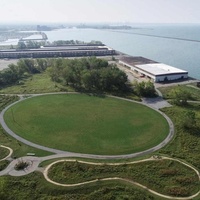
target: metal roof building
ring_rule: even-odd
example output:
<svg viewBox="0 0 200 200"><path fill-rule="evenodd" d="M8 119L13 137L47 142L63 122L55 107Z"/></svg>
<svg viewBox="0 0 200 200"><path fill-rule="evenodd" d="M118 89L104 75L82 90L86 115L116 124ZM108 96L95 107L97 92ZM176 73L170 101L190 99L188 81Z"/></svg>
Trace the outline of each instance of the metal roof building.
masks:
<svg viewBox="0 0 200 200"><path fill-rule="evenodd" d="M184 70L179 69L171 66L148 59L141 57L122 57L119 61L119 63L129 68L135 72L147 77L155 82L159 82L170 81L187 79L188 77L188 72Z"/></svg>
<svg viewBox="0 0 200 200"><path fill-rule="evenodd" d="M74 57L93 56L107 56L116 55L116 54L115 50L108 47L104 45L89 45L85 44L87 45L74 45L56 46L42 47L38 49L24 49L20 50L14 49L4 50L0 50L0 59L5 58L11 59L30 58L35 58L62 57Z"/></svg>

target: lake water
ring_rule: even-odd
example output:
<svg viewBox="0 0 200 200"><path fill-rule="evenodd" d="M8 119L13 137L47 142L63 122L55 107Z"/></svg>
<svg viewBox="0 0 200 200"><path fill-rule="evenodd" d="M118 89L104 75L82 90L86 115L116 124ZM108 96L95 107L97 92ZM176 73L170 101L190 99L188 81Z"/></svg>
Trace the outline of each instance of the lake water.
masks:
<svg viewBox="0 0 200 200"><path fill-rule="evenodd" d="M188 71L190 76L195 78L200 79L200 25L135 25L136 28L132 30L115 31L109 30L78 29L62 29L48 32L44 32L47 34L49 41L62 40L79 40L83 41L88 42L92 40L96 40L101 41L107 45L117 50L133 56L142 56L150 59L177 67ZM189 41L191 40L197 40L195 41Z"/></svg>

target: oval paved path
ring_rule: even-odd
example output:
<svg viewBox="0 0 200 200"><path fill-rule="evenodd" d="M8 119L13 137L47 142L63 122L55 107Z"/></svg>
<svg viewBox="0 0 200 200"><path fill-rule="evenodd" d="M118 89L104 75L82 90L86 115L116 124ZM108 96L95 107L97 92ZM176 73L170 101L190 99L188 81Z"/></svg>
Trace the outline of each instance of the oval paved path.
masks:
<svg viewBox="0 0 200 200"><path fill-rule="evenodd" d="M174 126L170 118L166 115L157 109L156 109L149 105L144 103L135 101L128 99L107 95L109 97L136 103L140 104L145 105L155 110L165 117L169 125L169 133L165 140L156 146L147 150L131 154L121 155L104 155L86 154L69 152L51 148L39 145L29 141L19 136L12 131L6 124L4 120L4 115L7 109L8 109L19 102L26 100L26 98L23 98L20 94L20 100L16 102L15 102L8 106L1 112L0 117L0 122L5 131L10 135L19 141L25 144L33 147L39 149L53 153L58 154L60 154L55 157L80 157L84 158L103 159L119 159L132 158L145 155L156 151L162 148L163 147L173 138L174 134ZM60 94L78 94L76 95L80 94L75 92L69 93L65 93L61 92L63 93L57 93L39 94L27 95L29 99L30 98L37 96L55 94L55 95ZM54 158L54 155L50 156L50 157Z"/></svg>

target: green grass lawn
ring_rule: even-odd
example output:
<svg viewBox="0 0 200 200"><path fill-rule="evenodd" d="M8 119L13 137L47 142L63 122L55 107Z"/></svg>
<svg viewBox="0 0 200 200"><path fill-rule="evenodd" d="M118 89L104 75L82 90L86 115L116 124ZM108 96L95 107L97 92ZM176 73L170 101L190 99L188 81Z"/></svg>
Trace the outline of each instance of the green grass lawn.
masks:
<svg viewBox="0 0 200 200"><path fill-rule="evenodd" d="M3 130L1 126L0 127L0 141L2 145L7 146L13 149L14 153L13 151L12 157L14 158L23 157L21 156L26 156L27 153L35 153L36 156L45 156L53 154L42 150L31 147L20 142L10 136Z"/></svg>
<svg viewBox="0 0 200 200"><path fill-rule="evenodd" d="M0 93L5 94L27 94L42 93L53 92L68 91L72 91L71 87L63 86L61 84L53 82L49 76L45 71L44 73L36 74L26 78L23 80L19 82L22 84L16 84L12 86L8 86L4 88L0 88Z"/></svg>
<svg viewBox="0 0 200 200"><path fill-rule="evenodd" d="M8 110L5 115L5 120L8 126L19 135L29 140L42 145L58 149L75 152L98 154L108 154L112 155L132 153L148 149L156 145L165 139L169 131L168 122L159 113L145 106L139 104L107 97L99 97L76 94L72 95L48 95L31 98L17 104Z"/></svg>
<svg viewBox="0 0 200 200"><path fill-rule="evenodd" d="M11 147L14 151L12 157L16 157L17 158L21 156L25 156L27 153L32 152L36 154L36 156L43 156L52 154L48 152L47 152L37 149L34 148L26 145L18 141L5 133L5 132L0 125L0 144L4 145L5 146ZM0 95L0 111L1 111L8 105L18 100L19 98L16 96L10 96ZM3 153L1 156L1 151L0 153L0 157L3 156ZM2 151L7 151L6 149L4 150L2 148Z"/></svg>
<svg viewBox="0 0 200 200"><path fill-rule="evenodd" d="M72 184L104 178L113 177L118 177L127 179L135 181L152 189L160 193L173 196L189 196L194 194L199 191L199 180L197 174L191 169L187 167L176 161L164 160L159 160L155 161L149 161L140 163L130 164L125 164L117 166L109 165L94 165L76 162L61 162L57 163L50 168L48 175L50 179L56 182L64 184Z"/></svg>

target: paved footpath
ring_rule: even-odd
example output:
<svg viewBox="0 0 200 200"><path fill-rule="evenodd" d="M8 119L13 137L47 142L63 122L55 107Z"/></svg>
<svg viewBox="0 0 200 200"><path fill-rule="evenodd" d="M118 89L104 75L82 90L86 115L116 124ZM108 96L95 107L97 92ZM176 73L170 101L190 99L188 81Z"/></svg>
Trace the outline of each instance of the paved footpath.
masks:
<svg viewBox="0 0 200 200"><path fill-rule="evenodd" d="M50 152L55 154L59 154L61 158L62 157L80 157L84 158L103 159L120 159L133 158L146 155L156 151L162 148L173 138L174 134L174 126L170 118L156 108L144 102L139 102L119 97L108 95L106 96L118 99L136 103L144 105L149 107L155 110L161 114L167 121L169 125L169 133L165 140L156 146L147 150L131 154L123 155L102 155L86 154L69 152L51 148L36 144L25 139L19 136L12 131L7 125L4 120L4 115L7 109L8 109L19 102L26 100L27 98L24 98L24 96L28 96L28 98L30 98L37 96L53 94L75 94L79 95L79 93L73 92L69 93L65 93L61 92L63 93L57 93L39 94L29 95L19 96L21 97L19 101L15 102L8 106L1 112L0 117L0 122L5 131L11 136L21 142L25 144L33 147L39 149Z"/></svg>
<svg viewBox="0 0 200 200"><path fill-rule="evenodd" d="M6 175L17 176L22 176L26 175L35 171L39 171L43 173L47 181L48 181L54 184L62 185L54 182L48 178L48 170L54 163L51 164L44 169L38 167L41 162L48 160L69 157L91 158L94 159L119 159L132 158L145 155L153 152L158 150L163 147L171 140L174 135L174 126L170 118L163 113L158 110L162 107L171 106L165 102L163 103L163 100L160 96L159 99L143 99L143 102L136 102L140 104L145 105L155 110L164 116L168 122L170 128L169 133L167 137L163 142L156 146L148 150L132 154L124 155L118 155L114 156L110 155L102 156L104 155L97 155L76 153L64 151L59 150L42 146L31 142L24 139L15 134L13 131L8 128L5 122L3 117L6 110L17 103L31 97L43 95L49 95L47 94L37 94L31 95L20 95L20 100L10 105L3 110L0 115L0 123L7 133L16 139L28 145L42 150L47 151L55 154L43 157L27 156L18 159L12 160L6 169L0 172L0 176ZM112 178L108 178L89 181L91 182L102 181L116 180L120 180L125 181L145 189L154 194L165 198L170 199L185 200L192 199L200 194L200 191L197 193L189 197L174 197L163 195L144 186L136 182L130 180L117 177ZM21 161L29 163L26 169L19 171L15 170L15 165ZM198 171L193 167L183 162L176 159L168 158L164 157L161 159L168 159L175 160L190 168L194 170L198 176L200 181L200 176ZM1 145L0 147L6 148L10 151L9 155L1 160L11 160L12 150L11 148ZM108 96L115 98L132 102L135 102L135 101L118 97L112 96ZM132 164L138 162L143 162L148 160L152 160L152 158L138 161L133 161ZM84 183L77 183L76 185L89 184L86 182ZM68 93L49 93L52 94L70 94ZM158 104L157 101L161 101L162 104ZM123 164L124 163L119 163L116 165ZM61 162L60 160L55 162ZM80 94L78 93L73 93L74 94ZM78 162L83 162L82 160Z"/></svg>
<svg viewBox="0 0 200 200"><path fill-rule="evenodd" d="M6 169L0 172L0 176L6 175L17 176L22 176L26 175L35 171L39 171L43 173L45 179L49 182L55 185L66 187L72 187L86 185L90 183L93 183L101 181L105 181L118 180L126 182L130 184L138 186L142 188L155 195L166 198L166 199L187 200L192 199L199 195L200 191L197 192L197 193L187 197L175 197L164 195L160 193L150 189L147 187L143 185L132 180L127 179L118 177L107 178L97 179L79 183L71 184L63 184L56 182L52 180L48 177L48 172L51 167L55 164L61 162L78 162L93 165L105 165L105 163L100 163L81 161L73 159L74 160L65 159L59 160L54 162L50 164L44 169L42 167L42 169L38 167L41 162L48 160L52 158L51 156L41 157L26 156L18 159L13 160L8 166ZM172 160L180 163L193 170L194 170L198 177L198 178L200 182L200 176L199 171L198 171L192 166L177 159L165 157L157 157L153 156L153 157L146 159L129 162L121 163L106 163L106 165L113 165L113 166L126 164L128 165L132 165L136 163L146 162L160 159L167 160ZM16 170L15 169L16 164L22 161L28 163L28 167L26 169L18 171ZM53 156L55 157L53 158L58 158L61 156L58 154ZM1 147L9 149L12 149L8 147L2 146ZM8 155L6 158L9 159ZM9 156L11 156L10 153Z"/></svg>

